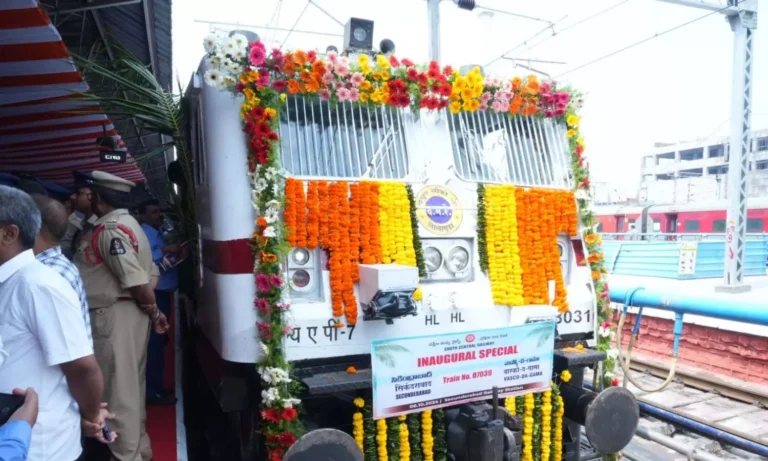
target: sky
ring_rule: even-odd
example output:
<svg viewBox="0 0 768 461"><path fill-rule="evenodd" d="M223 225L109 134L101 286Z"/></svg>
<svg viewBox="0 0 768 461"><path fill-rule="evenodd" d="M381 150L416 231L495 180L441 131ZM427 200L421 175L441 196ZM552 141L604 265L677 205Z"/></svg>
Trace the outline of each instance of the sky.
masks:
<svg viewBox="0 0 768 461"><path fill-rule="evenodd" d="M502 76L526 75L532 73L516 63L545 72L560 84L568 84L584 93L581 129L586 142L593 182L604 183L631 197L636 194L642 155L649 154L655 142L672 142L728 135L730 123L733 35L723 14L713 14L610 57L588 64L627 46L710 13L704 10L653 0L538 0L534 2L511 2L507 0L477 0L476 5L503 11L491 13L478 9L472 12L458 9L450 0L441 3L441 63L457 66L472 64L484 66L512 49L506 56L516 60L498 59L484 70ZM351 17L374 20L374 45L386 37L394 41L397 55L418 62L428 62L427 1L423 0L218 0L214 2L186 2L182 9L177 1L173 13L174 68L182 82L188 82L203 56L202 40L211 30L252 29L264 40L287 49L325 50L330 44L342 49L343 24ZM768 24L759 24L754 40L753 103L752 128L768 128ZM255 28L268 25L295 32L273 31ZM768 12L768 0L758 0L760 10ZM565 63L557 64L531 62L527 59ZM609 11L588 20L595 14L612 7ZM222 22L213 26L200 21ZM726 0L707 0L724 5Z"/></svg>

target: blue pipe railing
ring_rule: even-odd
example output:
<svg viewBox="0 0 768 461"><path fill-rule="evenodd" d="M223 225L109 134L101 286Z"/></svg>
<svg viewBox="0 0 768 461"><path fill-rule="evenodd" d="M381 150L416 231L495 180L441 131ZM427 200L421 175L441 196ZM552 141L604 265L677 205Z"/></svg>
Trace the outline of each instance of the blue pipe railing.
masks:
<svg viewBox="0 0 768 461"><path fill-rule="evenodd" d="M761 303L741 300L726 300L715 298L696 297L675 293L647 289L640 287L633 288L617 285L610 285L610 298L612 302L625 304L625 307L646 307L670 311L680 314L689 314L760 325L768 326L768 309L765 302Z"/></svg>
<svg viewBox="0 0 768 461"><path fill-rule="evenodd" d="M768 309L765 302L761 303L741 300L728 300L699 297L647 289L640 287L627 287L619 285L610 285L610 301L622 304L623 319L629 307L638 307L639 311L632 331L633 338L637 338L643 308L652 308L675 312L673 357L676 358L683 329L683 314L704 316L713 318L768 326ZM697 431L724 443L764 456L768 456L768 446L754 442L643 402L638 402L641 411Z"/></svg>

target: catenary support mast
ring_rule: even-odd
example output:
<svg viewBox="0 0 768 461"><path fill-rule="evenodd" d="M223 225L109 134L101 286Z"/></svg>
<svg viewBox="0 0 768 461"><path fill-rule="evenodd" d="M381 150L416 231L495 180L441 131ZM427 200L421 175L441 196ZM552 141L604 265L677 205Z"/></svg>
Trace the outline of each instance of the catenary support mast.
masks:
<svg viewBox="0 0 768 461"><path fill-rule="evenodd" d="M727 18L734 35L732 93L730 147L728 167L728 199L726 223L726 245L724 263L724 282L715 289L719 291L738 292L748 291L750 287L744 281L744 272L746 237L749 158L750 149L752 71L754 54L752 49L754 32L757 27L757 0L728 0L727 6L695 0L658 0L664 2L703 9L724 14Z"/></svg>

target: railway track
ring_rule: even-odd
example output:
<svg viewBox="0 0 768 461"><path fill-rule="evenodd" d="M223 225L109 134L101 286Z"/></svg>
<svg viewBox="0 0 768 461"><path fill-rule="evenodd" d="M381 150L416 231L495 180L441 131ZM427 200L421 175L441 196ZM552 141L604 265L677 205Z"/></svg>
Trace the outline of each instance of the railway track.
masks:
<svg viewBox="0 0 768 461"><path fill-rule="evenodd" d="M768 389L734 380L729 381L690 368L677 371L675 380L665 390L648 394L629 383L628 388L636 396L641 408L641 418L637 435L623 453L625 458L633 461L700 460L705 461L728 460L768 460ZM668 369L663 363L633 357L631 365L635 378L643 387L652 388L659 386L667 375ZM585 381L591 382L592 376L588 371ZM624 380L619 368L619 378Z"/></svg>

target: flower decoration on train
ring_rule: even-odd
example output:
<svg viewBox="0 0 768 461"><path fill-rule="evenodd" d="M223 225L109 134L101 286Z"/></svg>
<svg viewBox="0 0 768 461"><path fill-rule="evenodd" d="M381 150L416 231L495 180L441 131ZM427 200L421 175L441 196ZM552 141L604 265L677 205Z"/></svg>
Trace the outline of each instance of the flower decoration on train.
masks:
<svg viewBox="0 0 768 461"><path fill-rule="evenodd" d="M316 52L269 50L260 42L248 43L245 37L236 33L229 37L209 36L204 44L208 58L205 83L242 95L241 115L249 149L247 169L252 185L252 203L257 218L252 241L255 258L254 274L257 294L255 302L262 355L258 368L262 381L262 429L270 461L279 461L300 433L292 382L282 343L290 332L289 305L283 302L284 283L281 265L291 247L323 248L329 255L332 308L336 326L356 324L358 307L354 291L358 264L399 263L425 269L414 214L413 193L402 183L296 181L282 177L278 155L280 113L293 96L316 98L334 105L347 104L368 107L388 106L416 110L448 110L453 113L487 112L517 117L549 117L565 125L573 173L574 191L545 191L493 185L478 190L478 236L481 269L488 274L495 303L512 306L552 302L562 313L568 309L557 250L557 234L564 233L575 238L580 232L597 297L599 319L598 350L611 351L610 306L600 239L594 228L586 147L580 132L580 95L568 88L530 76L507 79L484 77L477 67L465 73L432 61L424 66L390 56L362 54L353 59L333 53L320 57ZM369 405L358 407L354 423L355 440L363 445L366 460L404 458L443 461L445 457L445 437L441 411L426 412L404 421L371 421ZM562 401L555 385L550 393L517 398L515 409L524 420L524 460L549 452L549 459L559 459L562 452ZM616 358L610 354L601 369L601 385L611 385ZM516 209L542 209L540 217L508 211ZM555 280L554 299L550 299L548 281Z"/></svg>

